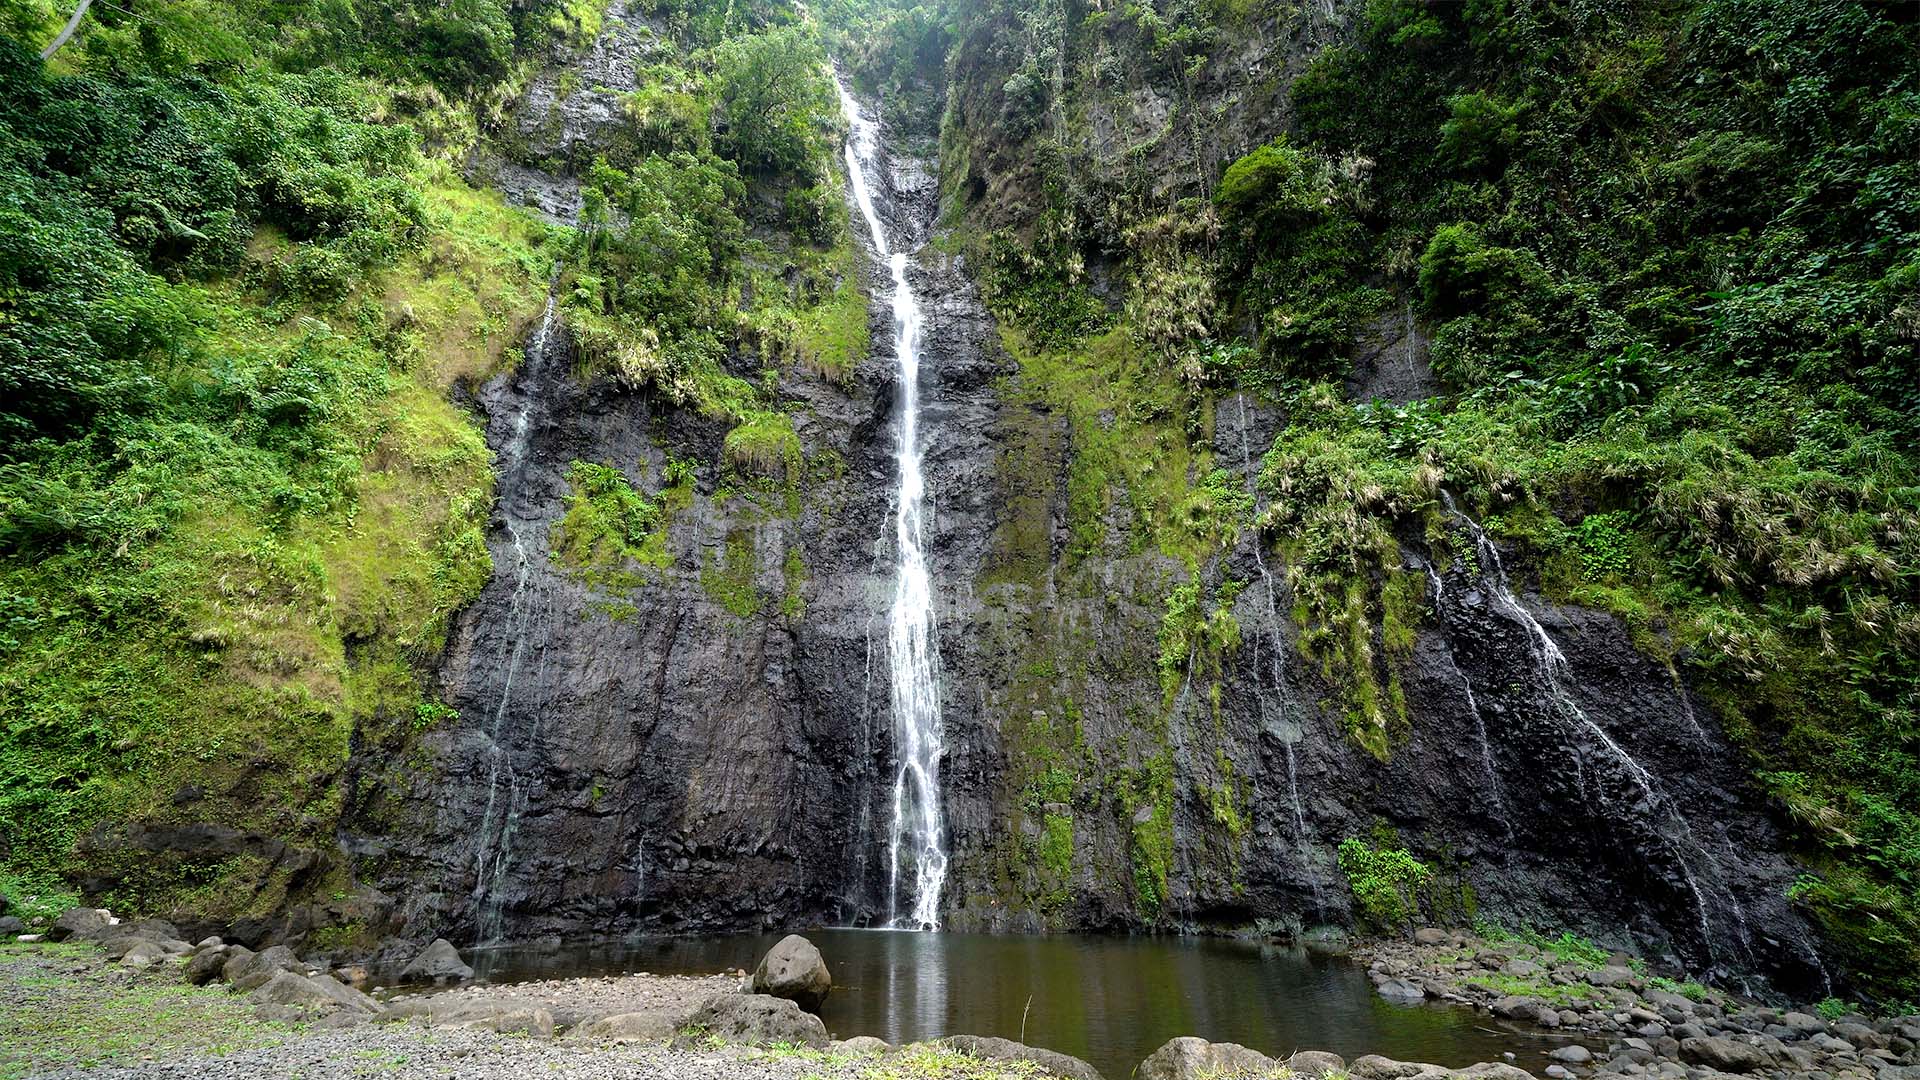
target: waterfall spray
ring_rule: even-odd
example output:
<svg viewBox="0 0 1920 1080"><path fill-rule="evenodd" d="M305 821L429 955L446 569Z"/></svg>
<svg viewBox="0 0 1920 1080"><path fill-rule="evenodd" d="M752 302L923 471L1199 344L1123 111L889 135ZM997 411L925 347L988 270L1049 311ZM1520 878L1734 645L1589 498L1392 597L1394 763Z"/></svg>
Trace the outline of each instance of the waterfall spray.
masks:
<svg viewBox="0 0 1920 1080"><path fill-rule="evenodd" d="M924 550L926 502L919 433L919 351L924 319L907 277L908 253L892 251L874 201L870 173L878 168L878 125L867 117L845 86L835 79L848 128L845 156L854 199L869 229L875 254L887 261L892 279L892 305L900 399L896 468L898 480L895 519L896 578L888 630L892 714L897 762L889 843L889 922L899 928L936 930L947 868L939 770L944 749L931 582ZM912 875L906 891L901 890L903 871ZM902 900L911 905L903 915Z"/></svg>

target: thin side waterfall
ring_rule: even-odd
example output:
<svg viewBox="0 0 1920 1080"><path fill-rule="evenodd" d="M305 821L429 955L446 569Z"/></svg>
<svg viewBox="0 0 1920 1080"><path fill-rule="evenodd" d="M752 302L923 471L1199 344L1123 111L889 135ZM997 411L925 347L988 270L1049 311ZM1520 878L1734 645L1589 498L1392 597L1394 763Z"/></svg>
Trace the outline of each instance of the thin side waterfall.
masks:
<svg viewBox="0 0 1920 1080"><path fill-rule="evenodd" d="M870 232L875 254L888 260L893 286L892 297L900 402L896 470L898 481L895 520L896 577L888 631L891 701L897 766L889 842L889 921L898 928L937 930L947 866L939 771L944 749L931 581L924 550L926 498L919 429L919 353L924 319L907 277L908 253L892 251L873 199L872 171L878 168L878 129L836 76L836 84L849 130L845 151L850 187ZM912 878L902 890L903 872Z"/></svg>
<svg viewBox="0 0 1920 1080"><path fill-rule="evenodd" d="M1296 723L1293 730L1286 729L1293 700L1290 685L1286 678L1284 641L1280 632L1276 586L1264 558L1264 541L1256 535L1253 546L1256 564L1261 576L1268 616L1267 628L1273 656L1274 694L1279 711L1281 742L1286 760L1289 797L1293 821L1296 858L1312 892L1315 916L1325 911L1318 875L1309 858L1309 844L1299 792L1296 759L1293 743L1305 727ZM1238 398L1240 417L1240 438L1249 494L1258 506L1258 496L1248 434L1250 423L1245 397L1243 393ZM1264 712L1268 695L1261 694L1258 699Z"/></svg>
<svg viewBox="0 0 1920 1080"><path fill-rule="evenodd" d="M1459 509L1449 493L1443 490L1440 497L1449 515L1467 531L1475 545L1480 583L1488 587L1496 603L1526 627L1535 645L1533 655L1557 713L1573 722L1626 771L1650 807L1662 809L1677 826L1683 839L1699 853L1706 853L1693 838L1685 818L1657 791L1651 774L1582 710L1567 687L1574 679L1564 652L1514 594L1497 549L1476 522ZM1669 838L1671 849L1694 904L1703 948L1707 949L1709 964L1714 961L1709 904L1692 867L1673 838Z"/></svg>
<svg viewBox="0 0 1920 1080"><path fill-rule="evenodd" d="M481 839L476 852L474 892L477 932L480 943L498 940L502 930L501 896L509 866L523 796L513 764L501 741L515 686L531 642L536 598L529 589L534 556L508 508L503 524L512 546L514 585L508 608L507 635L513 643L488 731L489 770L486 801L480 823ZM523 398L514 415L512 429L500 452L502 489L517 489L522 485L531 424L531 403ZM530 371L542 364L550 347L558 321L555 293L550 289L541 319L524 350L524 362Z"/></svg>

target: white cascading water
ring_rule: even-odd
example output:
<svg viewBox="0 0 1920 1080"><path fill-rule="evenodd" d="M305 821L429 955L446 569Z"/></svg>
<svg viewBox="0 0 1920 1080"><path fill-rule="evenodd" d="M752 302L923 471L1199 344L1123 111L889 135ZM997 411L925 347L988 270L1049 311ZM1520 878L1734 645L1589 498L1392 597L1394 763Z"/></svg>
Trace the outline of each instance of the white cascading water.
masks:
<svg viewBox="0 0 1920 1080"><path fill-rule="evenodd" d="M892 251L874 201L869 172L878 167L878 130L843 84L835 80L849 132L845 152L849 181L858 207L869 228L875 253L888 261L893 285L892 302L900 397L895 528L897 570L888 633L892 713L897 764L889 845L889 921L896 928L937 930L941 896L948 868L940 793L939 766L944 749L931 583L924 550L925 484L919 440L919 350L924 319L907 277L907 253ZM901 914L903 868L910 876L908 913Z"/></svg>
<svg viewBox="0 0 1920 1080"><path fill-rule="evenodd" d="M475 902L478 939L484 943L500 940L502 929L502 896L509 867L522 794L511 758L502 743L505 723L526 650L532 638L535 598L529 588L534 560L509 510L503 523L511 542L514 561L514 587L509 604L509 636L513 643L489 731L489 775L486 801L480 825L481 839L476 856ZM507 487L523 485L531 422L531 404L524 399L515 413L512 430L499 458L503 496ZM555 293L550 289L542 317L523 354L527 371L536 371L546 358L558 323ZM505 782L504 805L500 805L503 774Z"/></svg>

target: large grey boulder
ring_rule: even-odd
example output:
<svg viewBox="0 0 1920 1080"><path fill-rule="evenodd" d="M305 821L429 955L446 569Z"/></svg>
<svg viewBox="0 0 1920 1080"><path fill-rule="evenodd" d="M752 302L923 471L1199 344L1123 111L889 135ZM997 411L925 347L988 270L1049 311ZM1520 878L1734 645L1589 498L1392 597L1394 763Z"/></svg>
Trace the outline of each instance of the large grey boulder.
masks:
<svg viewBox="0 0 1920 1080"><path fill-rule="evenodd" d="M99 938L114 922L109 912L104 909L76 907L63 912L46 931L46 938L52 941L62 941L70 939L87 940Z"/></svg>
<svg viewBox="0 0 1920 1080"><path fill-rule="evenodd" d="M125 950L119 958L119 962L122 966L134 969L144 969L162 961L169 955L161 944L147 939L136 939L131 947Z"/></svg>
<svg viewBox="0 0 1920 1080"><path fill-rule="evenodd" d="M807 1011L818 1013L831 988L830 972L818 949L805 937L795 934L783 938L761 960L753 974L751 986L755 993L791 1000Z"/></svg>
<svg viewBox="0 0 1920 1080"><path fill-rule="evenodd" d="M1136 1080L1212 1080L1217 1077L1244 1075L1264 1075L1274 1070L1278 1063L1266 1055L1234 1043L1216 1043L1195 1037L1177 1037L1165 1043L1136 1068Z"/></svg>
<svg viewBox="0 0 1920 1080"><path fill-rule="evenodd" d="M304 974L305 966L287 946L274 946L257 953L245 953L230 957L223 968L223 975L236 992L249 992L263 986L277 974L283 972Z"/></svg>
<svg viewBox="0 0 1920 1080"><path fill-rule="evenodd" d="M1706 1066L1722 1072L1735 1073L1755 1072L1768 1067L1771 1063L1768 1055L1760 1049L1725 1037L1688 1038L1680 1043L1680 1057L1687 1063Z"/></svg>
<svg viewBox="0 0 1920 1080"><path fill-rule="evenodd" d="M818 1017L804 1011L792 1000L761 994L728 993L716 995L703 1003L686 1019L675 1046L692 1046L709 1037L735 1043L756 1044L786 1043L824 1049L829 1041L828 1033Z"/></svg>
<svg viewBox="0 0 1920 1080"><path fill-rule="evenodd" d="M1048 1074L1073 1080L1102 1080L1100 1074L1087 1062L1069 1055L1001 1038L962 1035L945 1038L941 1043L963 1054L985 1060L1032 1063Z"/></svg>
<svg viewBox="0 0 1920 1080"><path fill-rule="evenodd" d="M402 971L400 977L403 982L431 982L437 984L463 981L473 978L473 969L463 961L455 948L443 938L437 938L415 956Z"/></svg>
<svg viewBox="0 0 1920 1080"><path fill-rule="evenodd" d="M205 985L219 978L229 957L229 950L225 947L203 948L194 953L185 966L184 979L192 985Z"/></svg>
<svg viewBox="0 0 1920 1080"><path fill-rule="evenodd" d="M371 1014L379 1009L377 1003L367 996L344 985L326 975L308 977L289 971L278 971L249 994L249 1000L258 1005L292 1006L306 1008L342 1008Z"/></svg>
<svg viewBox="0 0 1920 1080"><path fill-rule="evenodd" d="M23 934L26 929L25 923L18 917L9 915L0 917L0 936L9 936Z"/></svg>

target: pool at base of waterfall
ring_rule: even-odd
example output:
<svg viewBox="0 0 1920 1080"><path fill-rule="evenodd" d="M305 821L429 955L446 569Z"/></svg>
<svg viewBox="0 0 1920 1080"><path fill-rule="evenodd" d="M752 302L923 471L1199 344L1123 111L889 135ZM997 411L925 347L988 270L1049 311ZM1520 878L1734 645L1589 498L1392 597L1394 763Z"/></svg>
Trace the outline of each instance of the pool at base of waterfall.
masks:
<svg viewBox="0 0 1920 1080"><path fill-rule="evenodd" d="M1541 1044L1542 1034L1510 1027L1461 1006L1392 1003L1376 994L1364 969L1346 958L1293 947L1216 938L976 934L832 929L804 932L820 948L834 980L822 1017L836 1037L875 1036L896 1044L958 1034L999 1036L1081 1057L1108 1077L1122 1078L1168 1039L1184 1035L1238 1043L1281 1058L1298 1049L1330 1050L1350 1059L1369 1053L1454 1067L1499 1059L1504 1050L1530 1057L1561 1042ZM686 938L649 938L585 945L514 946L476 952L468 957L480 975L497 983L626 973L691 974L753 968L781 934Z"/></svg>

